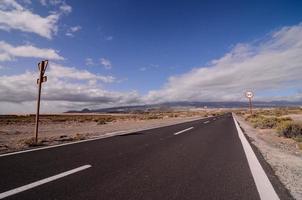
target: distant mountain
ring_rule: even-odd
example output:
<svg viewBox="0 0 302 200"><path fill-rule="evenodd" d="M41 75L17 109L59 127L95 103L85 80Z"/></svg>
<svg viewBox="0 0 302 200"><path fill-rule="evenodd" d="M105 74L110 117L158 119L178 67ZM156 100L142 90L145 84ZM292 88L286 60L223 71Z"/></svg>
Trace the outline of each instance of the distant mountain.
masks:
<svg viewBox="0 0 302 200"><path fill-rule="evenodd" d="M159 110L166 111L174 109L195 108L237 108L248 107L248 103L246 102L169 102L165 103L157 104L143 105L129 106L125 106L106 108L96 109L92 110L85 108L84 109L79 111L75 110L68 111L65 113L120 113L139 112L143 112L155 110ZM268 107L300 107L302 106L302 102L277 101L266 102L256 101L254 102L253 103L253 107L261 108Z"/></svg>

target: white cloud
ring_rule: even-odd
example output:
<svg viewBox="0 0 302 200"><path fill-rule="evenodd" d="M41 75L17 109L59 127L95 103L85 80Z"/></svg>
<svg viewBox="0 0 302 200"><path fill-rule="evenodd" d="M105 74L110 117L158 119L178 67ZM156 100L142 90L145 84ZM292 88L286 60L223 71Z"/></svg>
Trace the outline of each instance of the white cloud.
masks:
<svg viewBox="0 0 302 200"><path fill-rule="evenodd" d="M53 105L51 102L54 102L56 106L58 103L65 108L60 107L61 110L71 109L67 106L79 108L79 106L107 105L118 105L136 103L139 101L139 95L134 91L124 93L120 92L114 92L108 91L102 88L102 83L110 83L116 80L111 76L96 75L86 70L80 70L73 67L67 67L51 62L45 74L48 78L47 82L43 85L42 96L43 101ZM6 76L6 75L0 76L0 93L5 95L0 95L0 112L3 113L6 109L3 105L16 105L16 108L21 108L17 105L32 104L36 99L37 91L36 80L38 76L37 72L28 71L23 74ZM18 111L11 107L11 112ZM29 108L24 108L19 111L25 110Z"/></svg>
<svg viewBox="0 0 302 200"><path fill-rule="evenodd" d="M67 14L71 12L72 8L68 5L64 3L60 6L60 12L52 12L48 16L44 17L37 14L33 13L33 11L26 8L14 0L0 0L0 29L7 31L14 30L19 30L25 32L34 33L46 38L51 39L53 35L57 34L58 28L57 24L60 17L62 13ZM43 4L47 1L39 1Z"/></svg>
<svg viewBox="0 0 302 200"><path fill-rule="evenodd" d="M31 4L32 3L31 0L21 0L26 4Z"/></svg>
<svg viewBox="0 0 302 200"><path fill-rule="evenodd" d="M81 30L82 27L80 26L74 26L70 28L71 32L76 32L80 30Z"/></svg>
<svg viewBox="0 0 302 200"><path fill-rule="evenodd" d="M62 0L49 0L49 3L52 5L58 5L64 3L64 1Z"/></svg>
<svg viewBox="0 0 302 200"><path fill-rule="evenodd" d="M66 32L65 35L69 37L73 37L74 35L74 34L70 32Z"/></svg>
<svg viewBox="0 0 302 200"><path fill-rule="evenodd" d="M100 61L101 64L107 69L111 69L112 67L111 61L105 58L101 58Z"/></svg>
<svg viewBox="0 0 302 200"><path fill-rule="evenodd" d="M78 25L79 26L74 26L69 28L66 33L65 35L71 37L73 37L75 32L77 32L82 29L82 27Z"/></svg>
<svg viewBox="0 0 302 200"><path fill-rule="evenodd" d="M23 7L15 1L11 0L0 1L0 29L6 30L17 29L26 32L31 32L35 33L39 35L50 39L57 31L57 26L56 24L59 18L58 14L52 14L44 18L38 15L31 12Z"/></svg>
<svg viewBox="0 0 302 200"><path fill-rule="evenodd" d="M112 83L115 79L114 77L110 76L103 76L94 74L86 70L80 70L73 67L66 67L62 65L56 64L52 64L50 70L50 71L48 74L53 77L60 78L68 79L83 80L90 81L88 80L93 80L100 81L106 83Z"/></svg>
<svg viewBox="0 0 302 200"><path fill-rule="evenodd" d="M92 58L86 58L85 60L85 64L88 66L92 66L95 65L95 64Z"/></svg>
<svg viewBox="0 0 302 200"><path fill-rule="evenodd" d="M302 24L294 26L285 27L271 34L269 39L257 43L245 44L237 44L231 51L221 58L213 61L207 66L197 67L186 73L181 75L170 77L167 83L159 90L150 91L143 99L147 102L180 101L234 101L243 100L243 93L248 89L252 89L256 94L256 99L265 98L257 95L260 93L269 93L281 91L285 91L290 88L300 88L302 84L301 73L302 75Z"/></svg>
<svg viewBox="0 0 302 200"><path fill-rule="evenodd" d="M61 13L68 14L72 12L72 7L71 6L64 3L60 6L60 10L63 12Z"/></svg>
<svg viewBox="0 0 302 200"><path fill-rule="evenodd" d="M244 100L243 92L250 88L256 93L256 100L283 100L302 101L302 93L301 89L302 81L301 77L302 71L302 24L294 26L285 27L271 34L267 40L254 43L238 44L229 52L222 57L212 61L207 66L197 67L184 74L170 77L165 85L161 89L151 91L145 96L140 96L136 91L122 92L108 91L103 88L103 84L108 83L117 82L114 77L97 75L85 70L81 70L52 63L46 73L48 80L43 87L43 100L45 112L54 111L62 111L72 109L81 109L85 107L91 108L148 103L155 103L171 101L233 101ZM0 96L0 112L26 111L28 112L34 110L36 95L36 83L37 73L27 72L26 73L17 75L0 75L0 94L6 94ZM21 54L4 54L0 51L0 58L11 58L16 57ZM290 90L300 90L293 94L279 93L277 92ZM86 58L86 64L95 64L91 58ZM103 58L103 65L111 65L110 61ZM157 65L150 65L150 67L157 67Z"/></svg>
<svg viewBox="0 0 302 200"><path fill-rule="evenodd" d="M60 5L66 3L62 0L40 0L38 1L42 4L41 5L45 6L50 5L55 6Z"/></svg>
<svg viewBox="0 0 302 200"><path fill-rule="evenodd" d="M55 50L51 49L43 48L38 48L34 46L29 44L20 46L14 46L4 41L0 41L0 61L9 61L14 59L17 57L37 58L47 59L58 60L63 60L64 58L58 54Z"/></svg>
<svg viewBox="0 0 302 200"><path fill-rule="evenodd" d="M147 66L141 67L140 66L139 71L145 71L153 69L155 69L159 68L159 65L154 64L150 64Z"/></svg>
<svg viewBox="0 0 302 200"><path fill-rule="evenodd" d="M47 0L40 0L41 5L46 6L47 6Z"/></svg>

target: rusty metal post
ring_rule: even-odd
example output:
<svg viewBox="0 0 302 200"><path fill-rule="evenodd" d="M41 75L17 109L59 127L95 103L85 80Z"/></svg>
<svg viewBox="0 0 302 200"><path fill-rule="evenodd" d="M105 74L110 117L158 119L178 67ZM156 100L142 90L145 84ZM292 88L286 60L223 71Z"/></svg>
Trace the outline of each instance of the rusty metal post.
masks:
<svg viewBox="0 0 302 200"><path fill-rule="evenodd" d="M250 113L252 116L252 98L249 98L249 103Z"/></svg>
<svg viewBox="0 0 302 200"><path fill-rule="evenodd" d="M47 66L48 62L47 60L43 61L42 60L39 64L38 62L38 67L40 71L39 78L37 81L38 86L38 90L37 107L36 117L35 132L35 142L37 145L38 141L38 136L39 120L40 104L41 96L42 82L45 82L47 80L46 77L43 77L44 74Z"/></svg>
<svg viewBox="0 0 302 200"><path fill-rule="evenodd" d="M252 116L252 99L254 96L253 92L251 91L247 91L245 94L246 98L250 99L249 100L249 107L250 113Z"/></svg>

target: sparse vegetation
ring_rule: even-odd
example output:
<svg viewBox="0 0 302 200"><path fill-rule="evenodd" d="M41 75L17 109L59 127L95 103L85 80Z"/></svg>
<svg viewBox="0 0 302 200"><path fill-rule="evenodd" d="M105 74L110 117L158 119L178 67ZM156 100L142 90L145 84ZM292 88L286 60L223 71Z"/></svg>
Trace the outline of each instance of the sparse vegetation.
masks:
<svg viewBox="0 0 302 200"><path fill-rule="evenodd" d="M168 118L183 117L203 116L207 113L203 111L168 111L162 112L158 110L149 111L138 113L118 114L114 114L110 115L106 114L102 115L102 114L79 114L47 115L40 115L40 124L55 123L64 123L75 122L79 123L90 122L95 122L100 125L112 122L119 120L119 121L124 120L148 120ZM2 115L0 118L0 125L19 124L35 124L35 115Z"/></svg>
<svg viewBox="0 0 302 200"><path fill-rule="evenodd" d="M43 145L43 142L42 141L38 141L36 144L35 139L34 137L30 137L32 138L21 140L20 142L21 146L23 144L29 147L32 147L39 146Z"/></svg>
<svg viewBox="0 0 302 200"><path fill-rule="evenodd" d="M280 123L277 129L279 134L288 138L293 138L297 140L302 140L302 123L300 122L283 122L285 123Z"/></svg>
<svg viewBox="0 0 302 200"><path fill-rule="evenodd" d="M298 146L302 151L302 142L300 142L299 141Z"/></svg>
<svg viewBox="0 0 302 200"><path fill-rule="evenodd" d="M247 121L252 124L254 128L267 129L274 129L278 135L283 137L290 138L296 141L297 148L302 149L302 123L301 118L302 112L302 108L298 108L292 107L294 108L287 108L265 109L255 109L253 115L248 114L248 110L239 110L235 111L236 114L242 116Z"/></svg>
<svg viewBox="0 0 302 200"><path fill-rule="evenodd" d="M71 139L76 140L82 140L86 139L86 136L83 134L78 133Z"/></svg>
<svg viewBox="0 0 302 200"><path fill-rule="evenodd" d="M276 128L280 125L278 124L283 124L283 123L292 121L292 119L288 117L269 117L258 114L254 114L252 115L248 115L250 116L246 117L246 120L252 123L255 128L259 128L263 129L270 128Z"/></svg>

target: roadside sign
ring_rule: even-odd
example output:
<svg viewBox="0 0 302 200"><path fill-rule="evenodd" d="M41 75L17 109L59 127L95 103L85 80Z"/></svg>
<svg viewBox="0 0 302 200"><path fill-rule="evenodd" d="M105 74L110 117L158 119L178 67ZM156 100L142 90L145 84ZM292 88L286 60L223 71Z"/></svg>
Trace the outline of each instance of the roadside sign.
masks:
<svg viewBox="0 0 302 200"><path fill-rule="evenodd" d="M246 97L249 98L253 98L254 95L252 91L247 91L245 94Z"/></svg>
<svg viewBox="0 0 302 200"><path fill-rule="evenodd" d="M38 63L38 68L41 73L42 71L42 76L44 74L47 68L48 64L48 60L44 60Z"/></svg>
<svg viewBox="0 0 302 200"><path fill-rule="evenodd" d="M245 94L246 98L250 99L249 100L249 104L250 114L252 114L252 110L253 108L252 103L252 99L254 96L253 92L251 91L247 91Z"/></svg>
<svg viewBox="0 0 302 200"><path fill-rule="evenodd" d="M36 121L35 130L35 142L37 145L38 139L38 133L39 121L40 103L41 95L42 83L47 81L47 76L44 76L44 74L46 70L48 64L48 60L44 60L38 63L38 68L40 73L39 74L39 78L37 79L38 89L37 107Z"/></svg>
<svg viewBox="0 0 302 200"><path fill-rule="evenodd" d="M42 82L46 82L47 80L47 76L43 76L42 81Z"/></svg>
<svg viewBox="0 0 302 200"><path fill-rule="evenodd" d="M47 76L43 76L42 81L42 83L47 81ZM37 79L37 84L39 84L40 79Z"/></svg>

